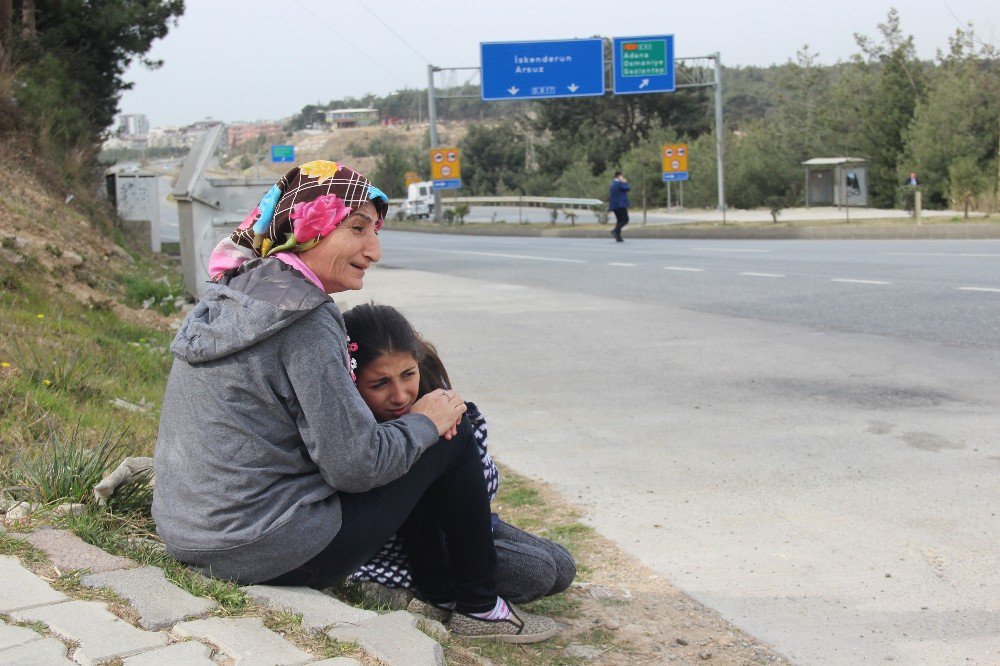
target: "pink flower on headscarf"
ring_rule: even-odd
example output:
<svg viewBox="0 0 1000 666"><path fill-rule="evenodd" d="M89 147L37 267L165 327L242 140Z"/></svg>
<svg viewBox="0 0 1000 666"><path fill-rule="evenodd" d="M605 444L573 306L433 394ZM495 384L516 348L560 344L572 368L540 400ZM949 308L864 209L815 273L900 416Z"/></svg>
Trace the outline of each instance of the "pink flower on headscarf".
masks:
<svg viewBox="0 0 1000 666"><path fill-rule="evenodd" d="M350 209L337 194L328 194L311 201L295 204L289 216L292 221L293 232L296 243L301 243L313 240L320 236L325 236L332 232L350 213Z"/></svg>

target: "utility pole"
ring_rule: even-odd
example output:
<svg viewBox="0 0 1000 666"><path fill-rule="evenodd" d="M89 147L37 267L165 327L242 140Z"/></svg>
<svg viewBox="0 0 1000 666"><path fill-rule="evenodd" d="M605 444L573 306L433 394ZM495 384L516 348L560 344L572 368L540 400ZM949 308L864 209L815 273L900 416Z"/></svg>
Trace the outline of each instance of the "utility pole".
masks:
<svg viewBox="0 0 1000 666"><path fill-rule="evenodd" d="M709 57L714 58L715 72L714 90L715 94L715 119L717 163L718 201L718 209L724 211L726 207L724 180L724 160L723 127L722 91L721 72L721 61L720 52L716 52Z"/></svg>
<svg viewBox="0 0 1000 666"><path fill-rule="evenodd" d="M723 212L723 223L725 223L725 212L726 206L724 168L724 138L723 115L722 80L722 69L720 51L709 55L701 57L685 57L675 58L676 61L694 61L694 67L690 69L678 70L678 76L685 76L685 82L676 84L676 89L713 87L714 93L717 175L718 201L718 209ZM706 60L713 60L714 64L710 71ZM712 74L709 81L709 70Z"/></svg>
<svg viewBox="0 0 1000 666"><path fill-rule="evenodd" d="M432 65L428 63L428 114L430 133L430 149L435 149L438 145L438 140L436 124L436 112L434 82L434 74L437 69ZM442 222L442 217L441 194L439 190L434 188L434 214L433 218L435 222Z"/></svg>

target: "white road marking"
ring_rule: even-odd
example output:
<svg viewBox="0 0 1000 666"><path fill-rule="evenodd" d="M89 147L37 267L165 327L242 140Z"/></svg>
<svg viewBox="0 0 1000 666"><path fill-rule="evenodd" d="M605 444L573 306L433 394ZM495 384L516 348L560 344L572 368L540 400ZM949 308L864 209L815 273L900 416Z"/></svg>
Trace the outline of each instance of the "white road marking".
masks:
<svg viewBox="0 0 1000 666"><path fill-rule="evenodd" d="M693 272L704 272L704 269L697 268L683 267L677 267L669 266L663 268L666 270L674 271Z"/></svg>
<svg viewBox="0 0 1000 666"><path fill-rule="evenodd" d="M772 251L769 249L757 249L735 248L692 248L697 251L716 252L750 253L768 253Z"/></svg>
<svg viewBox="0 0 1000 666"><path fill-rule="evenodd" d="M740 272L739 275L759 277L763 277L782 278L787 277L782 274L778 274L755 272Z"/></svg>
<svg viewBox="0 0 1000 666"><path fill-rule="evenodd" d="M470 255L530 260L560 262L569 263L588 263L584 260L546 257L526 255L470 251L450 250L434 248L428 248L423 251Z"/></svg>
<svg viewBox="0 0 1000 666"><path fill-rule="evenodd" d="M637 265L633 263L625 263L611 262L607 265L611 266L628 267L633 267Z"/></svg>
<svg viewBox="0 0 1000 666"><path fill-rule="evenodd" d="M860 284L883 285L888 285L892 282L873 280L851 279L831 279L832 282L849 283Z"/></svg>
<svg viewBox="0 0 1000 666"><path fill-rule="evenodd" d="M965 291L986 292L991 292L1000 293L1000 288L974 287L959 287L956 289Z"/></svg>
<svg viewBox="0 0 1000 666"><path fill-rule="evenodd" d="M1000 253L961 253L933 252L919 253L915 252L909 253L900 252L898 253L880 253L880 256L944 256L967 257L980 257L995 258L1000 257Z"/></svg>

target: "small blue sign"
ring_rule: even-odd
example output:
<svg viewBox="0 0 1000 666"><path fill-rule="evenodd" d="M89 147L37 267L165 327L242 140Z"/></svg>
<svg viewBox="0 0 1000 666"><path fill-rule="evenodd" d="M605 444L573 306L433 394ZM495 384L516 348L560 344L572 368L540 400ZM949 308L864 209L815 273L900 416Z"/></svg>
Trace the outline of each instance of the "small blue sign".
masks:
<svg viewBox="0 0 1000 666"><path fill-rule="evenodd" d="M614 79L613 90L615 94L638 94L664 92L671 92L675 90L674 35L669 35L639 37L617 37L613 39Z"/></svg>
<svg viewBox="0 0 1000 666"><path fill-rule="evenodd" d="M664 182L673 181L687 181L689 178L689 172L664 172L662 175L662 179Z"/></svg>
<svg viewBox="0 0 1000 666"><path fill-rule="evenodd" d="M434 190L443 189L460 189L462 186L462 182L460 178L455 179L450 179L436 180L432 181L433 187Z"/></svg>
<svg viewBox="0 0 1000 666"><path fill-rule="evenodd" d="M294 153L294 145L271 145L271 161L275 163L291 162L295 162Z"/></svg>
<svg viewBox="0 0 1000 666"><path fill-rule="evenodd" d="M531 42L503 42L481 43L482 100L531 99L603 95L605 91L604 76L604 43L602 38Z"/></svg>

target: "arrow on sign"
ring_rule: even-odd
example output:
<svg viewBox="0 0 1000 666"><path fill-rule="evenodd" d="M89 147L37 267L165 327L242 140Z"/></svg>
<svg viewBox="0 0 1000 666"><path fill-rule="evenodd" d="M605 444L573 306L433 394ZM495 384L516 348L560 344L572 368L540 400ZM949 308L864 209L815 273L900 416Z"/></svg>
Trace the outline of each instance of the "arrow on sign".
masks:
<svg viewBox="0 0 1000 666"><path fill-rule="evenodd" d="M512 95L512 96L517 94L519 92L519 88L515 87L516 86L512 86L506 90Z"/></svg>
<svg viewBox="0 0 1000 666"><path fill-rule="evenodd" d="M576 92L579 88L578 84L573 83L568 86L569 91L572 92Z"/></svg>
<svg viewBox="0 0 1000 666"><path fill-rule="evenodd" d="M649 79L642 79L637 89L641 89L647 87L649 84Z"/></svg>

